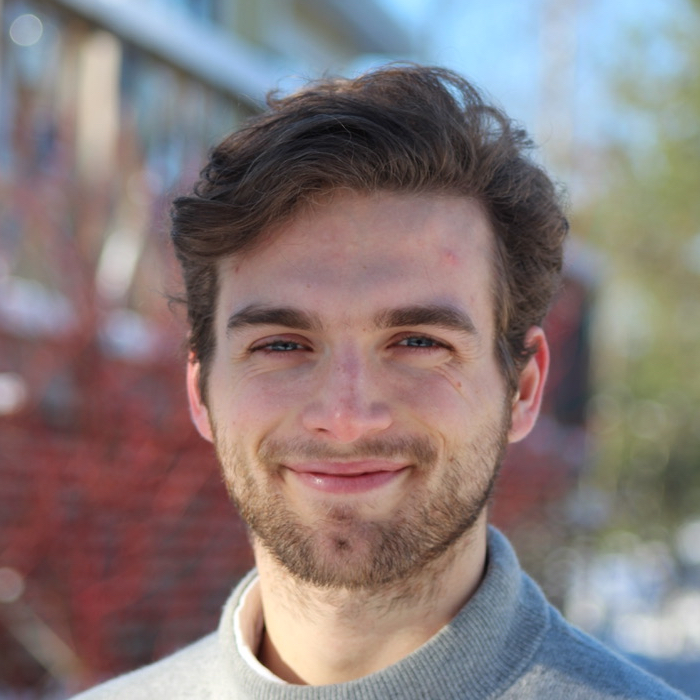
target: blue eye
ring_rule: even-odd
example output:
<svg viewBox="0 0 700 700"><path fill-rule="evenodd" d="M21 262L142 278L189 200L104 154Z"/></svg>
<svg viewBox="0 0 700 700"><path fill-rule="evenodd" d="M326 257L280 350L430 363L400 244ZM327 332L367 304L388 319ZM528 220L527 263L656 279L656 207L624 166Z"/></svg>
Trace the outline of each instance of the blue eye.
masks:
<svg viewBox="0 0 700 700"><path fill-rule="evenodd" d="M293 341L280 339L252 349L255 351L260 350L271 352L288 352L303 349L303 346L299 343Z"/></svg>
<svg viewBox="0 0 700 700"><path fill-rule="evenodd" d="M423 336L411 336L402 339L398 344L403 346L415 348L445 347L431 338Z"/></svg>

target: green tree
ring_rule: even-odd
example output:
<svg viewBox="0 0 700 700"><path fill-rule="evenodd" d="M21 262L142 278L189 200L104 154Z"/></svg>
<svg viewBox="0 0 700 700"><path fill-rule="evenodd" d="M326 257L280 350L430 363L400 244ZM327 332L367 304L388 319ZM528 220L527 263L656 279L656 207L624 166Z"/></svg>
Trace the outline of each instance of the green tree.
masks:
<svg viewBox="0 0 700 700"><path fill-rule="evenodd" d="M597 348L597 389L592 402L591 418L596 448L594 478L599 486L615 494L611 525L633 527L642 534L654 523L672 524L700 511L700 40L700 0L686 0L673 22L647 33L637 32L626 47L616 47L621 57L614 84L621 136L605 155L605 172L600 174L597 199L574 215L574 230L584 235L601 253L605 262L600 291Z"/></svg>

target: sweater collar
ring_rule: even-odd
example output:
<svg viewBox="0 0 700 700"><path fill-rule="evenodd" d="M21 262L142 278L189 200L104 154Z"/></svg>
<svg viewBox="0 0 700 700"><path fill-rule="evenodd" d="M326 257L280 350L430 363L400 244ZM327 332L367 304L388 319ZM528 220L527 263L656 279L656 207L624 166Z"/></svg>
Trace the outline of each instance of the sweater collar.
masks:
<svg viewBox="0 0 700 700"><path fill-rule="evenodd" d="M224 608L218 635L220 670L215 697L229 699L253 698L263 700L381 700L394 697L403 699L432 697L481 699L492 695L497 688L507 688L531 661L545 633L547 622L547 605L537 586L521 571L515 554L505 537L493 528L489 528L487 569L479 588L453 620L417 650L392 666L357 680L337 685L313 686L284 685L264 677L252 667L240 653L235 634L235 610L256 575L253 571L238 585Z"/></svg>

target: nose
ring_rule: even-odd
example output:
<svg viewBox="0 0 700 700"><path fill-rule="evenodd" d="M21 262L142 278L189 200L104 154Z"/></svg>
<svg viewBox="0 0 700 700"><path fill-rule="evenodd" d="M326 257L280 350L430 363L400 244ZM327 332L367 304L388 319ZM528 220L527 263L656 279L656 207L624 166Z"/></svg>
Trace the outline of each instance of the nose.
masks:
<svg viewBox="0 0 700 700"><path fill-rule="evenodd" d="M302 421L304 428L319 437L325 437L341 443L350 443L386 430L392 424L392 415L388 404L381 394L381 381L379 368L372 369L369 362L362 360L358 353L346 352L343 357L330 358L324 371L320 373L317 389L303 410Z"/></svg>

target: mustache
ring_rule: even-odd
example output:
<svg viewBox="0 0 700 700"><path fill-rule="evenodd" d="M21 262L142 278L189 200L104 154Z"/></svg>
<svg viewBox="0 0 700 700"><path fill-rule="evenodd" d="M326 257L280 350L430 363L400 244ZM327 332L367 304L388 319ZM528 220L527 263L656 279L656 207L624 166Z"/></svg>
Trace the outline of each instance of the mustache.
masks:
<svg viewBox="0 0 700 700"><path fill-rule="evenodd" d="M267 464L283 464L288 461L314 461L318 460L337 461L346 461L368 459L391 459L405 461L414 464L431 464L438 460L438 449L428 437L403 437L401 438L368 438L343 448L323 443L297 438L288 440L268 439L262 441L258 454L260 461Z"/></svg>

